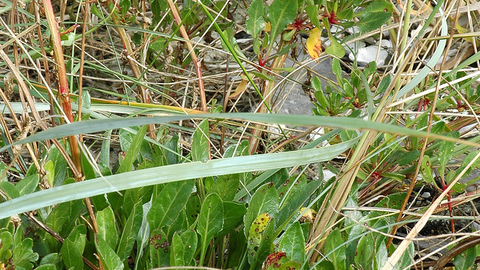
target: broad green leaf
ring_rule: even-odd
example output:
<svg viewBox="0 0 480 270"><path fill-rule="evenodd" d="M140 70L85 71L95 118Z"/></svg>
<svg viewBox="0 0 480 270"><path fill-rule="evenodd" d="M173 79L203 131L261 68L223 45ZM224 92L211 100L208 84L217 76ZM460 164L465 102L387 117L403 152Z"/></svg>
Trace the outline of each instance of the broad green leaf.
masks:
<svg viewBox="0 0 480 270"><path fill-rule="evenodd" d="M103 265L106 270L121 270L125 267L123 263L115 252L106 241L102 238L99 238L95 241L95 245L99 254L98 254Z"/></svg>
<svg viewBox="0 0 480 270"><path fill-rule="evenodd" d="M424 179L428 183L436 185L433 177L432 168L432 164L431 160L429 156L425 155L422 160L421 168L421 172Z"/></svg>
<svg viewBox="0 0 480 270"><path fill-rule="evenodd" d="M386 244L383 242L382 242L376 251L375 256L375 269L379 269L387 262L388 256L388 252L386 248Z"/></svg>
<svg viewBox="0 0 480 270"><path fill-rule="evenodd" d="M12 254L13 237L11 233L6 230L2 230L4 231L0 231L0 237L1 241L0 250L0 262L6 262L11 258Z"/></svg>
<svg viewBox="0 0 480 270"><path fill-rule="evenodd" d="M335 269L339 270L346 269L346 248L345 241L343 241L340 231L336 229L331 231L325 241L325 245L324 247L326 255L335 266Z"/></svg>
<svg viewBox="0 0 480 270"><path fill-rule="evenodd" d="M153 200L152 206L147 215L147 219L151 230L155 229L159 229L165 226L170 225L174 222L177 217L179 212L183 209L190 195L193 190L194 180L189 180L187 181L183 181L173 182L166 185L154 201Z"/></svg>
<svg viewBox="0 0 480 270"><path fill-rule="evenodd" d="M374 207L383 208L400 209L405 199L406 193L404 192L399 192L397 193L393 193L386 196L379 201ZM396 219L396 218L397 217L393 218Z"/></svg>
<svg viewBox="0 0 480 270"><path fill-rule="evenodd" d="M230 175L225 175L217 177L217 178L213 184L208 191L209 194L214 193L218 194L223 201L229 201L233 200L237 191L239 185L240 179L240 174L228 174Z"/></svg>
<svg viewBox="0 0 480 270"><path fill-rule="evenodd" d="M178 141L179 139L178 134L174 134L170 140L169 140L165 143L165 147L167 147L167 149L162 149L163 153L166 158L168 164L171 165L179 163L179 156L181 156L177 153L179 152L178 145ZM171 151L167 151L168 148Z"/></svg>
<svg viewBox="0 0 480 270"><path fill-rule="evenodd" d="M273 183L266 183L257 189L251 200L246 214L244 218L244 231L247 238L250 232L250 227L254 221L261 214L267 214L270 218L275 217L279 207L278 196L277 192Z"/></svg>
<svg viewBox="0 0 480 270"><path fill-rule="evenodd" d="M75 270L84 269L83 265L84 265L82 257L83 252L85 247L86 239L86 229L84 225L80 225L76 227L64 241L60 250L61 257L67 269L73 268Z"/></svg>
<svg viewBox="0 0 480 270"><path fill-rule="evenodd" d="M312 180L309 183L304 175L300 176L294 175L283 184L278 190L279 197L283 198L282 199L282 204L279 208L278 213L276 217L276 231L283 230L285 226L289 223L293 216L297 214L302 206L306 201L318 188L323 182L318 180Z"/></svg>
<svg viewBox="0 0 480 270"><path fill-rule="evenodd" d="M48 164L50 160L51 161L53 162L54 168L53 177L54 175L53 185L51 186L61 186L65 180L66 178L67 170L68 166L66 161L62 155L61 154L57 147L53 146L49 149L49 151L48 160L46 165L46 169L50 168ZM47 172L50 173L49 169ZM47 179L49 179L48 177L47 175Z"/></svg>
<svg viewBox="0 0 480 270"><path fill-rule="evenodd" d="M86 212L86 208L82 200L73 201L64 203L57 205L49 215L46 221L46 225L53 230L59 233L64 238L68 236L74 228L75 223L78 217L82 214ZM55 243L58 243L58 241L54 239Z"/></svg>
<svg viewBox="0 0 480 270"><path fill-rule="evenodd" d="M159 229L154 229L150 234L150 238L148 242L149 243L148 248L149 250L150 268L156 268L164 266L169 266L170 258L171 247L166 235L163 231Z"/></svg>
<svg viewBox="0 0 480 270"><path fill-rule="evenodd" d="M355 262L357 266L357 267L365 269L371 269L373 266L372 261L373 263L374 255L374 241L373 236L370 232L361 238L358 244L356 253L355 258Z"/></svg>
<svg viewBox="0 0 480 270"><path fill-rule="evenodd" d="M47 181L52 188L54 186L55 172L55 166L52 160L50 160L46 162L44 166L44 169L46 173L45 178L46 176Z"/></svg>
<svg viewBox="0 0 480 270"><path fill-rule="evenodd" d="M209 131L209 125L208 118L199 123L193 134L192 141L192 151L191 149L192 160L195 161L207 162L210 158L210 154Z"/></svg>
<svg viewBox="0 0 480 270"><path fill-rule="evenodd" d="M377 0L370 2L370 4L360 12L354 15L362 17L358 23L356 24L361 32L366 32L371 31L379 28L392 16L393 6L390 2L382 0Z"/></svg>
<svg viewBox="0 0 480 270"><path fill-rule="evenodd" d="M346 55L345 54L346 52L344 47L338 42L336 38L332 36L332 37L329 38L331 45L326 48L325 51L326 53L336 57L339 58L341 58Z"/></svg>
<svg viewBox="0 0 480 270"><path fill-rule="evenodd" d="M185 211L181 211L176 215L178 216L174 222L169 226L165 226L163 229L170 240L172 239L175 232L180 233L181 233L187 230L189 226Z"/></svg>
<svg viewBox="0 0 480 270"><path fill-rule="evenodd" d="M259 36L261 32L265 29L265 22L263 16L264 4L262 0L253 0L250 4L248 11L249 17L246 22L246 28L247 32L252 36L253 40L253 45L254 51L257 55L260 50L260 43Z"/></svg>
<svg viewBox="0 0 480 270"><path fill-rule="evenodd" d="M51 253L42 257L40 261L40 265L50 265L52 264L56 266L56 269L62 269L63 265L59 254L57 253Z"/></svg>
<svg viewBox="0 0 480 270"><path fill-rule="evenodd" d="M438 153L438 157L440 164L438 171L439 175L445 175L445 171L447 164L451 161L454 149L454 144L455 143L451 142L442 141Z"/></svg>
<svg viewBox="0 0 480 270"><path fill-rule="evenodd" d="M185 247L183 242L179 235L176 232L173 236L170 257L170 266L184 266L189 265L185 262L184 253L184 249Z"/></svg>
<svg viewBox="0 0 480 270"><path fill-rule="evenodd" d="M200 240L201 250L200 261L199 265L202 265L203 260L206 253L207 246L214 237L222 230L223 226L224 212L223 207L223 203L221 199L217 194L214 193L207 196L204 201L202 205L200 213L198 219L197 232L201 236Z"/></svg>
<svg viewBox="0 0 480 270"><path fill-rule="evenodd" d="M125 192L123 200L122 211L127 218L130 214L132 210L133 211L136 204L142 204L142 205L150 200L152 195L153 188L151 187L143 187L139 188L129 189Z"/></svg>
<svg viewBox="0 0 480 270"><path fill-rule="evenodd" d="M412 262L412 261L415 256L415 250L414 243L410 243L409 245L401 257L397 266L398 266L397 269L404 269L409 266Z"/></svg>
<svg viewBox="0 0 480 270"><path fill-rule="evenodd" d="M309 18L312 23L316 28L320 28L320 25L318 17L318 9L317 5L311 4L310 4L305 7L305 10Z"/></svg>
<svg viewBox="0 0 480 270"><path fill-rule="evenodd" d="M117 254L121 261L125 261L128 257L133 248L137 235L142 223L143 211L143 206L140 202L134 205L134 206L125 224L124 224L122 233L117 249Z"/></svg>
<svg viewBox="0 0 480 270"><path fill-rule="evenodd" d="M271 27L271 40L269 48L272 48L274 42L279 34L286 29L287 26L294 20L297 15L297 6L298 0L275 0L270 6L267 11L269 20Z"/></svg>
<svg viewBox="0 0 480 270"><path fill-rule="evenodd" d="M23 230L20 226L14 236L13 243L13 251L12 262L16 269L26 269L28 270L33 268L32 262L38 261L38 254L32 250L33 242L32 238L23 238Z"/></svg>
<svg viewBox="0 0 480 270"><path fill-rule="evenodd" d="M278 249L281 251L285 252L288 259L295 261L299 263L303 263L305 256L305 239L299 222L295 222L286 230L283 236Z"/></svg>
<svg viewBox="0 0 480 270"><path fill-rule="evenodd" d="M187 202L185 212L186 210L187 218L189 224L193 224L196 221L201 208L201 203L197 193L195 192L196 193L192 193Z"/></svg>
<svg viewBox="0 0 480 270"><path fill-rule="evenodd" d="M171 266L188 266L193 265L193 258L196 250L197 242L197 234L193 230L189 230L179 235L176 233L174 234L172 243L171 252L171 257L170 261Z"/></svg>
<svg viewBox="0 0 480 270"><path fill-rule="evenodd" d="M99 231L98 236L102 238L108 244L111 249L115 249L118 239L118 234L115 222L115 215L111 207L106 208L97 212L96 218L97 218L98 229Z"/></svg>
<svg viewBox="0 0 480 270"><path fill-rule="evenodd" d="M473 247L466 250L460 254L456 256L455 257L453 261L454 264L457 270L465 270L469 269L474 265L476 257L476 249L477 248Z"/></svg>
<svg viewBox="0 0 480 270"><path fill-rule="evenodd" d="M125 16L130 7L131 3L131 1L127 0L121 0L119 4L120 4L120 5L122 16Z"/></svg>
<svg viewBox="0 0 480 270"><path fill-rule="evenodd" d="M16 187L11 183L6 181L2 181L1 183L0 181L0 188L8 197L12 199L20 197L20 194Z"/></svg>
<svg viewBox="0 0 480 270"><path fill-rule="evenodd" d="M340 85L341 84L340 81L342 77L342 71L339 60L335 58L332 61L332 71L335 75L337 79L337 83L338 81Z"/></svg>
<svg viewBox="0 0 480 270"><path fill-rule="evenodd" d="M121 163L119 169L118 167L117 173L127 172L131 170L134 162L137 158L140 151L140 149L144 140L144 137L148 126L145 125L138 131L133 140L126 154L124 159Z"/></svg>
<svg viewBox="0 0 480 270"><path fill-rule="evenodd" d="M229 201L225 201L223 202L224 214L224 222L223 228L219 235L224 235L230 232L230 230L234 229L237 224L241 221L242 221L243 217L247 211L247 210L244 204L242 203L233 202Z"/></svg>
<svg viewBox="0 0 480 270"><path fill-rule="evenodd" d="M249 144L248 140L244 140L239 143L230 145L225 151L224 155L224 159L225 158L240 156L245 156L249 155L248 150Z"/></svg>

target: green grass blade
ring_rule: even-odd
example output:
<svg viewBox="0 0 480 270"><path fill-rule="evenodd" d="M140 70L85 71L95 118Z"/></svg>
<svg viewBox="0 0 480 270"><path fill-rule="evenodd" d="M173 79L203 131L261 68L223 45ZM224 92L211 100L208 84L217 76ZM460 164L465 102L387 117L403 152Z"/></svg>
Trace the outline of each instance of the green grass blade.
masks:
<svg viewBox="0 0 480 270"><path fill-rule="evenodd" d="M49 206L55 204L112 192L145 186L204 177L265 170L326 161L336 157L353 146L356 140L352 140L332 146L308 150L301 150L289 152L229 158L209 161L205 163L200 162L186 163L152 168L103 177L53 188L24 196L0 204L0 219L24 212Z"/></svg>

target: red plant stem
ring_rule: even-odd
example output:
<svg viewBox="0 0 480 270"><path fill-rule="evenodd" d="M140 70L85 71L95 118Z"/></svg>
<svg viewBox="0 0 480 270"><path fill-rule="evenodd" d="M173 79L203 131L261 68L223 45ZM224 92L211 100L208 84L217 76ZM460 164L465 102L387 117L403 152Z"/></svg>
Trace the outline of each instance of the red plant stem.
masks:
<svg viewBox="0 0 480 270"><path fill-rule="evenodd" d="M43 0L43 4L48 23L50 28L54 55L57 69L59 96L62 108L67 118L70 122L74 122L70 100L69 88L64 59L63 56L63 51L58 25L54 13L51 1L49 0ZM69 136L68 138L71 149L72 159L79 173L81 171L81 164L80 153L76 137L74 136ZM81 175L77 175L74 180L81 181Z"/></svg>
<svg viewBox="0 0 480 270"><path fill-rule="evenodd" d="M179 27L179 31L184 39L191 56L192 60L194 64L198 79L199 86L200 92L201 106L201 110L207 112L206 99L202 74L200 66L199 61L194 50L184 26L183 26L181 18L175 5L171 0L167 0L169 6L173 16L176 22Z"/></svg>
<svg viewBox="0 0 480 270"><path fill-rule="evenodd" d="M453 210L451 200L451 192L447 193L448 206L450 217L453 217ZM454 223L453 219L450 219L450 222L452 233L455 233L455 230ZM442 177L441 181L442 187L442 191L444 191L447 187Z"/></svg>

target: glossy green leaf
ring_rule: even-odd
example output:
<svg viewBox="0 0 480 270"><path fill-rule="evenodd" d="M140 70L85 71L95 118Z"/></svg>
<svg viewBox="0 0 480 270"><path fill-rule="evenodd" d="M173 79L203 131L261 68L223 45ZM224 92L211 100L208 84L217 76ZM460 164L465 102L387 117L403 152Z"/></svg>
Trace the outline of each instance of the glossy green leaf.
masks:
<svg viewBox="0 0 480 270"><path fill-rule="evenodd" d="M131 3L131 1L127 0L121 0L120 3L120 5L122 16L125 16L130 7Z"/></svg>
<svg viewBox="0 0 480 270"><path fill-rule="evenodd" d="M267 12L269 21L271 25L271 42L269 46L271 48L278 35L294 20L297 15L297 6L298 0L275 0L269 7Z"/></svg>
<svg viewBox="0 0 480 270"><path fill-rule="evenodd" d="M76 220L86 209L82 200L78 200L74 201L58 204L52 211L48 216L45 223L48 227L57 232L63 237L66 238L70 233ZM53 243L58 243L58 241L52 237Z"/></svg>
<svg viewBox="0 0 480 270"><path fill-rule="evenodd" d="M209 160L210 156L209 130L209 125L208 118L199 123L193 134L192 143L192 148L191 153L193 161L198 161L205 162Z"/></svg>
<svg viewBox="0 0 480 270"><path fill-rule="evenodd" d="M14 237L13 242L13 254L12 258L13 264L17 268L30 269L34 268L32 262L38 261L38 254L32 250L33 242L32 238L24 238L22 234L23 234L23 230L17 230Z"/></svg>
<svg viewBox="0 0 480 270"><path fill-rule="evenodd" d="M223 203L224 213L224 222L223 228L219 235L224 235L230 232L230 230L234 229L237 224L242 220L244 216L247 211L247 209L243 203L240 203L228 201L224 201Z"/></svg>
<svg viewBox="0 0 480 270"><path fill-rule="evenodd" d="M375 256L375 269L379 269L387 262L388 256L388 252L386 248L386 244L383 242L382 242L376 251Z"/></svg>
<svg viewBox="0 0 480 270"><path fill-rule="evenodd" d="M7 260L11 258L12 254L13 237L11 233L3 228L3 231L0 231L0 237L1 241L0 250L0 262L7 262Z"/></svg>
<svg viewBox="0 0 480 270"><path fill-rule="evenodd" d="M207 196L204 201L202 205L200 213L198 219L197 232L201 236L200 240L201 250L200 261L199 265L202 265L206 252L207 247L211 240L222 230L223 226L224 216L223 203L221 199L217 194L214 193Z"/></svg>
<svg viewBox="0 0 480 270"><path fill-rule="evenodd" d="M346 247L345 242L342 237L341 233L338 229L334 229L336 230L331 231L325 241L325 245L324 247L326 255L335 266L335 269L341 270L346 269Z"/></svg>
<svg viewBox="0 0 480 270"><path fill-rule="evenodd" d="M355 262L358 267L365 269L370 269L373 267L374 251L374 239L372 234L368 233L361 238L358 244L356 253L355 258Z"/></svg>
<svg viewBox="0 0 480 270"><path fill-rule="evenodd" d="M67 269L73 268L75 270L84 269L84 265L82 257L83 252L85 247L86 239L86 229L84 225L81 225L76 227L64 241L60 250L61 257Z"/></svg>
<svg viewBox="0 0 480 270"><path fill-rule="evenodd" d="M277 192L273 183L266 183L257 189L251 200L244 219L244 231L247 238L250 232L250 227L254 221L261 214L267 214L270 218L275 217L278 210L279 205L278 196Z"/></svg>
<svg viewBox="0 0 480 270"><path fill-rule="evenodd" d="M440 163L438 170L439 175L443 175L442 176L446 174L446 168L447 164L451 161L454 149L454 145L455 146L453 142L450 142L442 141L438 152L438 159Z"/></svg>
<svg viewBox="0 0 480 270"><path fill-rule="evenodd" d="M1 183L0 181L0 188L8 197L13 199L14 198L20 197L20 194L16 187L11 183L6 181L2 181Z"/></svg>
<svg viewBox="0 0 480 270"><path fill-rule="evenodd" d="M196 250L197 242L197 235L193 230L189 230L179 235L175 233L173 236L171 251L171 255L170 264L172 266L189 266L193 264L193 258Z"/></svg>
<svg viewBox="0 0 480 270"><path fill-rule="evenodd" d="M410 243L406 250L405 251L402 255L398 263L398 269L404 269L410 265L411 265L412 262L414 257L415 257L415 250L414 243Z"/></svg>
<svg viewBox="0 0 480 270"><path fill-rule="evenodd" d="M183 209L190 195L193 190L194 180L189 180L187 181L182 181L174 182L167 184L153 202L152 206L147 215L147 219L151 229L162 228L163 226L170 225L174 222L177 217L178 213Z"/></svg>
<svg viewBox="0 0 480 270"><path fill-rule="evenodd" d="M392 16L393 6L390 2L382 0L375 0L371 2L370 1L369 5L360 12L355 15L362 17L358 23L356 24L360 31L365 32L372 31L380 27Z"/></svg>
<svg viewBox="0 0 480 270"><path fill-rule="evenodd" d="M278 249L281 251L285 252L288 259L302 264L305 259L305 239L299 222L295 222L286 230L283 236Z"/></svg>
<svg viewBox="0 0 480 270"><path fill-rule="evenodd" d="M51 253L42 257L40 261L40 265L55 265L56 267L56 269L61 269L63 266L60 256L58 253Z"/></svg>
<svg viewBox="0 0 480 270"><path fill-rule="evenodd" d="M55 166L52 160L50 160L46 162L44 166L44 169L46 173L45 177L50 186L54 187L55 171Z"/></svg>
<svg viewBox="0 0 480 270"><path fill-rule="evenodd" d="M229 201L233 200L237 191L239 185L240 179L240 174L228 174L230 175L225 175L217 177L214 182L213 184L208 191L209 194L214 193L218 194L223 201Z"/></svg>
<svg viewBox="0 0 480 270"><path fill-rule="evenodd" d="M338 58L342 58L345 54L346 52L344 47L337 41L336 37L332 34L330 30L330 26L327 18L324 18L323 21L324 26L326 27L331 45L326 48L325 51L326 53L336 57Z"/></svg>
<svg viewBox="0 0 480 270"><path fill-rule="evenodd" d="M317 5L311 4L310 4L305 7L305 10L309 18L313 25L317 28L321 28L320 25L320 23L318 17L318 9Z"/></svg>
<svg viewBox="0 0 480 270"><path fill-rule="evenodd" d="M475 262L476 258L476 249L477 248L473 247L466 250L460 254L456 256L455 257L453 261L454 264L457 270L466 270L473 266Z"/></svg>
<svg viewBox="0 0 480 270"><path fill-rule="evenodd" d="M126 222L123 227L123 229L116 253L119 257L121 261L125 261L128 257L133 248L137 235L142 223L143 211L143 205L139 203L135 204Z"/></svg>
<svg viewBox="0 0 480 270"><path fill-rule="evenodd" d="M252 36L253 40L253 44L254 52L258 54L259 53L260 43L259 36L265 28L265 22L263 16L264 4L262 0L253 0L250 4L248 9L248 13L249 17L246 22L246 28L247 32Z"/></svg>
<svg viewBox="0 0 480 270"><path fill-rule="evenodd" d="M171 240L175 232L177 233L181 233L189 229L189 226L185 211L182 211L177 214L178 216L174 222L170 225L163 228L169 240L170 239Z"/></svg>
<svg viewBox="0 0 480 270"><path fill-rule="evenodd" d="M226 149L224 154L224 158L227 158L239 156L245 156L249 155L248 150L249 144L248 140L244 140L237 144L233 144Z"/></svg>
<svg viewBox="0 0 480 270"><path fill-rule="evenodd" d="M300 209L310 196L319 188L323 181L317 180L313 180L307 183L307 178L303 175L299 177L296 174L289 179L278 189L278 193L282 200L281 199L282 205L278 208L280 208L276 217L276 231L282 230L293 217L295 215L299 212Z"/></svg>
<svg viewBox="0 0 480 270"><path fill-rule="evenodd" d="M99 238L95 241L95 245L97 249L100 259L103 265L106 270L121 270L125 267L123 263L115 252L106 241L102 238Z"/></svg>
<svg viewBox="0 0 480 270"><path fill-rule="evenodd" d="M123 200L122 211L127 218L130 214L132 210L133 211L136 204L143 204L147 202L151 199L153 188L154 187L143 187L139 188L129 189L124 193Z"/></svg>
<svg viewBox="0 0 480 270"><path fill-rule="evenodd" d="M52 161L54 165L54 177L53 186L59 186L63 184L65 180L66 179L68 166L66 161L58 149L54 146L52 146L49 151L48 161ZM49 168L48 166L45 168ZM48 180L48 175L47 178Z"/></svg>
<svg viewBox="0 0 480 270"><path fill-rule="evenodd" d="M185 211L186 213L189 224L193 224L196 221L201 209L201 203L197 193L192 193L187 202Z"/></svg>
<svg viewBox="0 0 480 270"><path fill-rule="evenodd" d="M100 237L108 244L111 249L115 249L118 239L118 232L116 227L115 218L115 214L111 207L106 208L97 212L96 218L99 232L98 235Z"/></svg>

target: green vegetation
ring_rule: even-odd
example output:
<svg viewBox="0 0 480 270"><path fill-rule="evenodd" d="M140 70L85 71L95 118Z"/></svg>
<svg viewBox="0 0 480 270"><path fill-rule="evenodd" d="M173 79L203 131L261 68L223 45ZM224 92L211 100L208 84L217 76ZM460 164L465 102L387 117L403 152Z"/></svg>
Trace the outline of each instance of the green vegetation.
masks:
<svg viewBox="0 0 480 270"><path fill-rule="evenodd" d="M479 153L478 120L480 93L477 45L478 15L461 1L438 1L434 7L421 1L351 0L195 1L150 0L138 1L63 1L57 6L46 0L41 3L33 1L4 1L0 8L2 39L0 43L0 93L2 113L0 117L0 269L281 269L408 269L418 267L472 269L480 256L477 218ZM279 114L278 99L295 86L311 94L312 115ZM388 38L392 46L384 50L391 57L362 64L359 41L374 40L379 59L381 41ZM332 69L330 77L311 69L318 61ZM423 246L425 238L444 240L437 245ZM427 227L443 227L427 235Z"/></svg>

